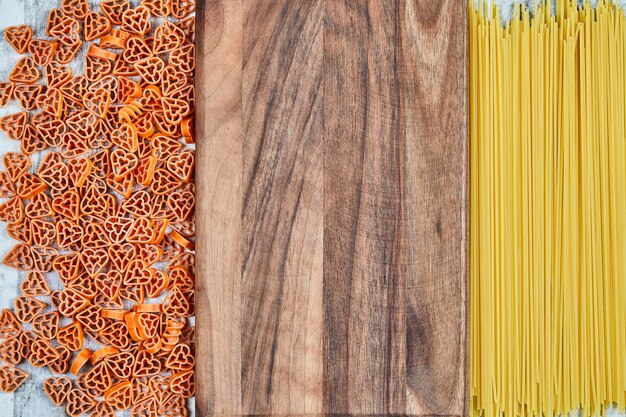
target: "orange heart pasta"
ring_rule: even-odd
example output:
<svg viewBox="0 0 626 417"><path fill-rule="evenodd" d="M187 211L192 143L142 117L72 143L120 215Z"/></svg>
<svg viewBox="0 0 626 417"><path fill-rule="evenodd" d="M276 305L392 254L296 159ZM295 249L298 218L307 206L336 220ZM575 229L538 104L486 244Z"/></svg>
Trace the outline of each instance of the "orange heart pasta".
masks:
<svg viewBox="0 0 626 417"><path fill-rule="evenodd" d="M19 141L20 152L7 152L2 159L4 169L0 173L0 221L7 223L7 234L18 242L3 257L3 265L26 272L12 309L3 309L0 318L0 358L7 366L0 368L0 390L13 393L29 376L19 368L25 361L37 368L46 368L57 376L46 378L42 387L54 405L63 407L69 416L113 417L121 409L132 415L188 416L187 400L194 395L194 257L194 183L193 77L194 61L193 24L195 5L193 0L144 0L132 4L127 0L102 0L94 4L85 0L62 0L48 13L46 29L40 33L26 25L7 28L4 39L20 54L7 81L0 82L0 108L12 101L22 110L0 117L0 129L8 139Z"/></svg>

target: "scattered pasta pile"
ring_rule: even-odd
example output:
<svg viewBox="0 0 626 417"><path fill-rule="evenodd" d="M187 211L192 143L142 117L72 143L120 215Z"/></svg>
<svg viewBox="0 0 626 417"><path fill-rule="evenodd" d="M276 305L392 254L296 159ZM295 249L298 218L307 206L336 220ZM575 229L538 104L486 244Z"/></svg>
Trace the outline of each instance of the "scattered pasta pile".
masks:
<svg viewBox="0 0 626 417"><path fill-rule="evenodd" d="M0 367L0 390L12 393L29 375L17 367L23 360L61 375L46 379L44 389L55 404L64 406L71 417L90 412L93 417L115 416L116 410L129 410L132 416L187 416L187 401L194 395L194 153L193 142L194 0L144 0L133 9L126 0L102 0L98 10L89 10L87 0L63 0L61 8L49 12L45 38L36 38L28 25L7 28L4 39L22 56L9 76L9 81L0 83L0 106L16 99L23 111L0 118L0 128L12 139L21 141L21 152L8 152L3 158L5 170L0 173L0 219L7 223L7 233L18 242L2 262L27 274L13 310L3 309L0 319L0 360L8 365ZM84 74L72 74L70 62L82 53L84 57ZM63 287L53 292L49 276L56 274Z"/></svg>
<svg viewBox="0 0 626 417"><path fill-rule="evenodd" d="M554 15L544 3L530 11L517 7L512 21L504 27L497 18L498 10L470 5L470 157L471 173L470 258L471 407L473 416L553 416L581 408L584 416L603 415L608 407L626 408L626 190L626 19L623 12L609 1L601 0L594 10L588 3L578 7L575 0L557 0Z"/></svg>

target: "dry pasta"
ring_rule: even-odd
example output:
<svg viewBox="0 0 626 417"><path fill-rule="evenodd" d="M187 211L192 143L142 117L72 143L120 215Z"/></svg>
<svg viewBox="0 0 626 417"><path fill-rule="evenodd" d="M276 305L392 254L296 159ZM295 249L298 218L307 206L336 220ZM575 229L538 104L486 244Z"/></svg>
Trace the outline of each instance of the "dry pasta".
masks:
<svg viewBox="0 0 626 417"><path fill-rule="evenodd" d="M626 66L626 18L623 11L608 1L600 0L595 9L588 4L578 5L575 0L557 0L554 8L541 3L529 10L518 5L510 22L503 26L497 8L470 0L470 252L471 416L553 416L581 408L584 416L603 415L607 407L625 408L626 402Z"/></svg>

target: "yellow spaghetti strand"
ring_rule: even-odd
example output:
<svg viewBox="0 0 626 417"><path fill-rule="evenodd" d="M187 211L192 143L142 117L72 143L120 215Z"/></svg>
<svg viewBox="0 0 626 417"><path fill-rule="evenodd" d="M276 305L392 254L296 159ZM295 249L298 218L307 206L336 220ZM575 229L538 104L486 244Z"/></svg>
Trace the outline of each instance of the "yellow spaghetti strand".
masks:
<svg viewBox="0 0 626 417"><path fill-rule="evenodd" d="M626 16L610 0L600 0L594 9L587 1L581 7L576 0L556 0L554 11L551 2L535 2L529 10L516 4L512 20L505 25L499 20L500 10L483 0L469 0L470 81L470 367L471 413L473 417L552 417L580 409L585 417L604 415L608 407L626 408Z"/></svg>

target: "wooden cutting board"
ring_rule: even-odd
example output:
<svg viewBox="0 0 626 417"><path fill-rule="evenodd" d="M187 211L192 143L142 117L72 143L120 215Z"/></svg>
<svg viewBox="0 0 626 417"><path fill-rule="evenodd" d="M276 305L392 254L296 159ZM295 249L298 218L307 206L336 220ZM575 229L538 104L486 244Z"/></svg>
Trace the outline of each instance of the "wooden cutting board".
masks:
<svg viewBox="0 0 626 417"><path fill-rule="evenodd" d="M286 415L468 415L467 380L467 194L466 0L210 0L197 2L197 218L197 327L196 404L198 416Z"/></svg>

